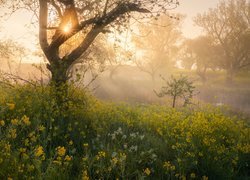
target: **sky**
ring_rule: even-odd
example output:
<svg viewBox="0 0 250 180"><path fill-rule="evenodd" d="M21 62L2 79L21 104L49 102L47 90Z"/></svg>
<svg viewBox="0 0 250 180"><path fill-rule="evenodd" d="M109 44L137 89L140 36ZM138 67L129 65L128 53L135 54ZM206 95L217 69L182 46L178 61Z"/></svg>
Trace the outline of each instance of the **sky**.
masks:
<svg viewBox="0 0 250 180"><path fill-rule="evenodd" d="M27 12L23 11L20 11L15 14L8 18L8 19L5 23L1 23L0 28L0 39L7 38L12 38L17 41L24 45L28 48L32 50L35 50L38 40L35 36L31 36L35 31L38 32L38 29L33 28L31 27L27 27L30 21L30 16ZM200 35L202 33L201 29L193 24L192 20L198 13L202 13L206 11L210 8L216 7L216 6L219 1L220 0L179 0L181 5L174 10L169 12L173 13L177 12L178 13L185 14L186 16L185 21L184 19L182 30L183 28L183 35L188 38L193 38ZM0 7L0 13L5 11L4 9Z"/></svg>

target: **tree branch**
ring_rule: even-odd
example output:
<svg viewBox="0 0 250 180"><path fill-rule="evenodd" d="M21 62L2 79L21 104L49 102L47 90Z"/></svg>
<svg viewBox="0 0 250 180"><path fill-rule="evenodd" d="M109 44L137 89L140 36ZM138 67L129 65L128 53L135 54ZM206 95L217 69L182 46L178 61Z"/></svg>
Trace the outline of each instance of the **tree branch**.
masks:
<svg viewBox="0 0 250 180"><path fill-rule="evenodd" d="M47 24L48 12L48 8L47 1L41 0L39 0L40 7L39 14L39 41L41 48L46 56L47 55L48 45L49 47L48 43L47 38L47 29L46 31Z"/></svg>
<svg viewBox="0 0 250 180"><path fill-rule="evenodd" d="M140 8L137 4L131 3L127 4L120 4L115 8L111 11L105 15L98 19L99 18L94 18L89 20L82 23L81 24L78 31L79 31L84 27L87 25L92 23L95 24L95 25L87 35L80 45L67 56L62 59L66 60L69 65L71 64L85 52L95 39L99 33L101 33L105 27L106 26L110 24L114 21L119 17L124 14L128 12L135 11L145 13L151 12L146 9L142 8Z"/></svg>

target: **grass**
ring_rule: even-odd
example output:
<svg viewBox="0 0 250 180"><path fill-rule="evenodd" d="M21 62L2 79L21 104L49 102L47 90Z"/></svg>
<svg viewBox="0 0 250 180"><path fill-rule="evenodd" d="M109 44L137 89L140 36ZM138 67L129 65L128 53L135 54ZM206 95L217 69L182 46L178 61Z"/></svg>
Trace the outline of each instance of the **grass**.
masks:
<svg viewBox="0 0 250 180"><path fill-rule="evenodd" d="M52 89L48 87L22 85L9 89L3 88L4 94L0 100L0 179L8 179L126 179L235 179L250 178L248 170L250 159L250 131L249 124L238 117L230 117L217 108L211 106L182 108L178 110L158 105L129 105L125 103L109 103L98 100L82 90L71 87L66 101L58 105Z"/></svg>

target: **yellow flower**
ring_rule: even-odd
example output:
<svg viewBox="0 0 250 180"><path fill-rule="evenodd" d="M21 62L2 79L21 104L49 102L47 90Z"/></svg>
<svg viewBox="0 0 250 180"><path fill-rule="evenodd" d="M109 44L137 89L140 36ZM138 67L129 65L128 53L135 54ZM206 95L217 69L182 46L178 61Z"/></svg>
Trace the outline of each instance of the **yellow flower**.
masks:
<svg viewBox="0 0 250 180"><path fill-rule="evenodd" d="M89 145L88 143L85 143L84 142L83 147L87 148Z"/></svg>
<svg viewBox="0 0 250 180"><path fill-rule="evenodd" d="M114 165L117 164L118 160L115 156L114 159L113 157L111 161Z"/></svg>
<svg viewBox="0 0 250 180"><path fill-rule="evenodd" d="M7 180L13 180L13 178L9 177L8 176Z"/></svg>
<svg viewBox="0 0 250 180"><path fill-rule="evenodd" d="M11 148L11 146L8 142L7 145L6 143L4 147L7 152L10 152Z"/></svg>
<svg viewBox="0 0 250 180"><path fill-rule="evenodd" d="M86 170L85 171L84 169L83 174L82 180L89 180L88 174Z"/></svg>
<svg viewBox="0 0 250 180"><path fill-rule="evenodd" d="M38 128L39 131L42 131L46 128L42 125L40 125Z"/></svg>
<svg viewBox="0 0 250 180"><path fill-rule="evenodd" d="M18 125L18 120L16 119L12 119L11 122L12 125Z"/></svg>
<svg viewBox="0 0 250 180"><path fill-rule="evenodd" d="M7 107L8 105L9 110L13 110L15 108L15 104L13 103L6 103Z"/></svg>
<svg viewBox="0 0 250 180"><path fill-rule="evenodd" d="M73 141L71 141L73 140L69 141L69 145L73 145Z"/></svg>
<svg viewBox="0 0 250 180"><path fill-rule="evenodd" d="M64 160L67 161L71 161L72 159L72 157L71 157L67 155L66 155Z"/></svg>
<svg viewBox="0 0 250 180"><path fill-rule="evenodd" d="M16 129L12 129L8 132L10 133L10 137L14 139L16 138L17 134L16 133Z"/></svg>
<svg viewBox="0 0 250 180"><path fill-rule="evenodd" d="M35 151L35 156L38 157L39 157L44 154L43 147L42 146L38 146Z"/></svg>
<svg viewBox="0 0 250 180"><path fill-rule="evenodd" d="M98 152L98 156L101 157L105 157L106 155L107 154L103 151L99 151L101 152Z"/></svg>
<svg viewBox="0 0 250 180"><path fill-rule="evenodd" d="M64 156L66 152L66 149L63 147L59 146L58 148L57 146L57 152L59 156Z"/></svg>
<svg viewBox="0 0 250 180"><path fill-rule="evenodd" d="M0 120L0 126L4 126L5 125L5 121L4 120Z"/></svg>
<svg viewBox="0 0 250 180"><path fill-rule="evenodd" d="M144 171L144 172L148 177L151 173L151 172L149 168L146 168Z"/></svg>
<svg viewBox="0 0 250 180"><path fill-rule="evenodd" d="M25 125L29 126L31 123L29 119L29 116L28 118L25 114L22 118L22 122L23 121Z"/></svg>
<svg viewBox="0 0 250 180"><path fill-rule="evenodd" d="M195 173L191 173L190 176L193 180L196 176Z"/></svg>

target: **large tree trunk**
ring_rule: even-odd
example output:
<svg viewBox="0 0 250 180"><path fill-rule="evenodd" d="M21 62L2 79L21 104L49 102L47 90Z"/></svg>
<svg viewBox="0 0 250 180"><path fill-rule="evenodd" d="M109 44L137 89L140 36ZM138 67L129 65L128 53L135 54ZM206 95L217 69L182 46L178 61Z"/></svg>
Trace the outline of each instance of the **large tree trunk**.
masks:
<svg viewBox="0 0 250 180"><path fill-rule="evenodd" d="M58 65L53 65L48 68L50 70L51 74L51 83L57 86L61 86L59 85L64 84L67 82L68 78L68 67L63 64L56 64Z"/></svg>
<svg viewBox="0 0 250 180"><path fill-rule="evenodd" d="M51 90L51 96L56 99L55 100L57 105L62 111L67 109L68 93L68 83L67 83L69 76L68 78L68 74L69 66L68 66L64 63L58 63L56 64L48 65L48 67L47 67L51 73L51 78L50 82Z"/></svg>

